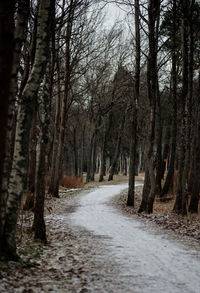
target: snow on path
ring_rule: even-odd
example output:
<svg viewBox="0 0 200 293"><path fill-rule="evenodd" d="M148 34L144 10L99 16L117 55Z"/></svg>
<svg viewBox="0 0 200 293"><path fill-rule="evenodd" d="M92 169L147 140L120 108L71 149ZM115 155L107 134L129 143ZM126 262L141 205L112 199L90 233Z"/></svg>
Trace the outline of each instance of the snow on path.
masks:
<svg viewBox="0 0 200 293"><path fill-rule="evenodd" d="M110 260L113 265L118 265L120 269L117 278L119 282L126 284L125 288L123 292L116 289L115 292L125 293L129 292L148 293L153 292L180 293L185 293L200 292L200 251L182 245L171 240L165 235L160 235L151 229L147 230L141 222L125 216L121 214L112 207L105 204L114 196L119 193L124 189L127 188L127 184L111 185L103 186L81 197L79 207L75 212L71 214L70 219L73 225L80 226L97 235L102 236L102 244L109 248L110 254ZM140 183L135 184L140 186Z"/></svg>

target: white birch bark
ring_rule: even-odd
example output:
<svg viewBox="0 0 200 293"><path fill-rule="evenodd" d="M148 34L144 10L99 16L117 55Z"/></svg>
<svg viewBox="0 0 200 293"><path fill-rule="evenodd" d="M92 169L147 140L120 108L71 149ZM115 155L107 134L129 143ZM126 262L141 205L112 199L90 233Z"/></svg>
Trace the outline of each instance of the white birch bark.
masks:
<svg viewBox="0 0 200 293"><path fill-rule="evenodd" d="M18 212L22 196L25 188L27 171L28 162L29 134L34 111L35 111L36 95L43 77L46 68L49 36L48 32L51 0L41 0L40 5L38 19L38 24L36 48L35 59L33 67L26 85L23 92L19 107L17 119L15 144L12 168L8 193L8 197L6 211L6 217L3 232L3 243L6 250L5 255L11 259L18 259L16 252L16 244L15 237Z"/></svg>

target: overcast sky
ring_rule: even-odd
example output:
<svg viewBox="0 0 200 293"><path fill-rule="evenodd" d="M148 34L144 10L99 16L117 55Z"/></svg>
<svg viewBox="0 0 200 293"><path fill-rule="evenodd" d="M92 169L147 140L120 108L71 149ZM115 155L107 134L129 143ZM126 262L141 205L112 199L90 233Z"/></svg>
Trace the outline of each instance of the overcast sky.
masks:
<svg viewBox="0 0 200 293"><path fill-rule="evenodd" d="M109 3L111 4L107 4L104 9L105 9L107 15L105 21L105 25L109 27L110 27L117 21L126 19L125 18L127 13L126 12L126 11L121 8L121 10L116 4L112 3Z"/></svg>

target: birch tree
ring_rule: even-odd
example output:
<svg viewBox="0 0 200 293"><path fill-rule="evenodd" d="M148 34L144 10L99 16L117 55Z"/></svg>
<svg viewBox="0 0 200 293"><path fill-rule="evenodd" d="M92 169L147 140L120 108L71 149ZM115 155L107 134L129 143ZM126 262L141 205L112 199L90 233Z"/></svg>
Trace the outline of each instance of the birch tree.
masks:
<svg viewBox="0 0 200 293"><path fill-rule="evenodd" d="M29 134L32 120L35 109L36 99L35 93L37 92L45 72L47 61L47 54L49 42L49 21L51 4L51 0L41 0L39 8L37 36L35 56L34 63L29 78L25 87L20 101L17 119L15 146L12 168L8 193L8 197L6 209L5 220L3 224L2 251L3 255L9 259L15 260L19 260L19 257L16 252L16 241L15 237L18 214L21 200L26 184L26 179L28 160Z"/></svg>

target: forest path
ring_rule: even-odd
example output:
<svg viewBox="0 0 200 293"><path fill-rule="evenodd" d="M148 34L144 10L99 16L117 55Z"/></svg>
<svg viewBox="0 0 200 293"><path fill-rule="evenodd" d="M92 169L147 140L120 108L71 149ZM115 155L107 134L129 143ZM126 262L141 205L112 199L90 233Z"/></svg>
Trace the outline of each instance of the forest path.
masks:
<svg viewBox="0 0 200 293"><path fill-rule="evenodd" d="M98 288L98 282L90 283L90 292L122 292L126 293L131 292L136 292L140 293L145 292L171 292L175 293L182 292L199 292L200 284L200 251L182 244L175 240L169 239L169 236L163 233L162 235L150 226L145 225L138 221L127 217L121 214L111 206L106 204L112 197L128 186L126 184L117 185L103 186L81 197L78 208L70 217L72 225L84 227L93 234L99 236L99 240L102 244L103 255L98 255L98 259L106 265L101 267L100 279L103 274L103 277L100 281L102 286ZM106 275L102 271L108 271L110 267L110 272L106 281ZM95 248L94 253L97 253L98 248ZM109 285L110 279L114 280Z"/></svg>

